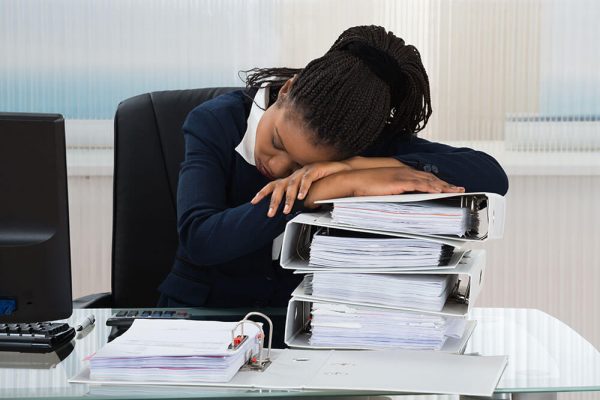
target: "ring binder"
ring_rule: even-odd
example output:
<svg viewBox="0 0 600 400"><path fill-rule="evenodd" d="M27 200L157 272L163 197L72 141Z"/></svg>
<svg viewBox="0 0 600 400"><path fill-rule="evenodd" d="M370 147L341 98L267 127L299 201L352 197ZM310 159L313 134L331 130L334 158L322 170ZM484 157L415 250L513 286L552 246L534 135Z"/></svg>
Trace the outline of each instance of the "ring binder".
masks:
<svg viewBox="0 0 600 400"><path fill-rule="evenodd" d="M361 235L365 238L398 239L415 240L436 243L440 246L440 255L437 261L428 261L430 265L411 266L407 265L401 266L402 270L407 271L412 270L416 271L426 269L451 269L455 268L468 250L462 247L464 243L457 240L446 238L434 238L406 233L384 232L348 226L339 226L332 222L329 214L322 212L304 213L297 215L293 220L289 221L284 234L281 256L281 268L295 270L295 273L308 273L330 268L321 266L318 262L312 266L310 261L313 239L319 235L328 236ZM400 266L387 265L382 267L372 266L365 268L374 273L390 273L399 270ZM350 267L338 265L336 271Z"/></svg>
<svg viewBox="0 0 600 400"><path fill-rule="evenodd" d="M466 221L467 230L462 234L445 234L419 233L416 227L410 228L405 231L398 230L397 232L411 232L418 235L429 237L455 239L463 242L470 241L485 241L489 239L501 238L504 230L504 223L505 201L504 197L494 193L477 192L459 194L451 193L432 194L424 193L383 196L367 196L332 199L316 201L320 204L334 204L334 212L336 206L348 208L349 203L355 206L360 203L389 203L406 204L418 202L430 202L439 204L452 205L457 208L463 208L467 210ZM390 230L374 228L373 225L367 225L362 228L370 227L382 232ZM380 226L381 220L375 226ZM337 224L341 225L338 220Z"/></svg>
<svg viewBox="0 0 600 400"><path fill-rule="evenodd" d="M250 356L247 364L241 369L249 369L263 371L271 364L270 354L271 354L273 331L273 324L270 318L264 314L259 312L249 312L242 320L238 322L232 330L232 341L229 347L231 349L235 349L241 345L248 337L244 333L244 324L249 323L257 327L260 332L258 336L259 340L259 345L258 358L255 356ZM247 318L255 315L263 318L269 323L269 338L266 358L263 358L264 348L264 331L261 324L258 323ZM240 328L240 334L236 335L238 328Z"/></svg>
<svg viewBox="0 0 600 400"><path fill-rule="evenodd" d="M425 270L419 271L418 275L449 275L453 276L449 286L450 294L441 311L437 311L425 310L420 308L401 306L393 306L385 304L376 304L346 299L342 300L331 297L316 296L310 290L310 285L306 284L312 279L312 273L306 274L302 283L292 292L292 297L302 301L313 302L324 302L343 303L351 305L366 306L377 306L382 308L402 310L415 311L426 314L436 314L450 316L459 316L466 317L477 298L484 280L485 270L485 252L481 250L470 250L463 259L454 269L440 270ZM399 271L392 274L397 275L414 274L414 271Z"/></svg>

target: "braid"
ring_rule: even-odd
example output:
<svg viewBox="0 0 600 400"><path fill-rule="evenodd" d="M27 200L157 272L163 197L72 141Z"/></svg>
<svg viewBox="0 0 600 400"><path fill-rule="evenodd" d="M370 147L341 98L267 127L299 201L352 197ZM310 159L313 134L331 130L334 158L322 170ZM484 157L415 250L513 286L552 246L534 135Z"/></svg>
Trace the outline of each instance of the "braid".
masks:
<svg viewBox="0 0 600 400"><path fill-rule="evenodd" d="M253 87L259 87L266 83L276 86L282 86L287 80L291 78L296 74L301 71L301 69L287 68L283 67L281 68L256 68L244 71L240 71L246 75L246 79L244 79L248 88Z"/></svg>
<svg viewBox="0 0 600 400"><path fill-rule="evenodd" d="M251 70L246 82L248 86L256 87L268 82L276 86L297 75L286 100L301 122L316 134L314 142L334 146L343 157L359 154L383 135L413 135L424 128L431 113L431 105L428 79L417 49L383 28L375 26L357 26L349 29L342 33L325 55L312 61L303 70L286 68L260 69Z"/></svg>

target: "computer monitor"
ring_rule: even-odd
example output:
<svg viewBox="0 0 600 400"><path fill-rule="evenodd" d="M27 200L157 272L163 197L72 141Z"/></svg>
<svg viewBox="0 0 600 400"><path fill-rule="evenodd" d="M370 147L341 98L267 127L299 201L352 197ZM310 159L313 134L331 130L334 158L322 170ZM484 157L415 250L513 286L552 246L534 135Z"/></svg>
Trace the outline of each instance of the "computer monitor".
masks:
<svg viewBox="0 0 600 400"><path fill-rule="evenodd" d="M64 120L59 114L0 113L0 323L48 321L67 318L72 314L72 302L68 208Z"/></svg>

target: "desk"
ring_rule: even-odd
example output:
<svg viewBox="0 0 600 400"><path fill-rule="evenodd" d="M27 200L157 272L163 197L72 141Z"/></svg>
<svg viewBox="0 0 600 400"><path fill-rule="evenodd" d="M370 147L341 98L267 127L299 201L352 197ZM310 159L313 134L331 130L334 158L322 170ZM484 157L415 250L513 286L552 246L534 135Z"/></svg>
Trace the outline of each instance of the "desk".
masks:
<svg viewBox="0 0 600 400"><path fill-rule="evenodd" d="M555 397L550 393L584 391L600 391L600 354L591 344L562 322L538 310L475 308L470 317L479 321L465 353L476 353L484 355L509 355L509 363L495 393L497 397L531 398L540 393L545 393L543 398ZM301 397L334 394L329 392L238 390L212 389L193 387L174 387L162 386L140 387L69 384L66 380L78 373L84 365L83 358L105 345L110 329L104 323L112 313L111 309L75 310L68 322L74 326L92 312L96 317L96 325L87 335L75 341L73 350L61 362L55 352L48 355L21 355L14 353L0 353L0 398L75 398L79 397L135 399L144 398L225 398L254 397ZM341 396L349 393L334 393Z"/></svg>

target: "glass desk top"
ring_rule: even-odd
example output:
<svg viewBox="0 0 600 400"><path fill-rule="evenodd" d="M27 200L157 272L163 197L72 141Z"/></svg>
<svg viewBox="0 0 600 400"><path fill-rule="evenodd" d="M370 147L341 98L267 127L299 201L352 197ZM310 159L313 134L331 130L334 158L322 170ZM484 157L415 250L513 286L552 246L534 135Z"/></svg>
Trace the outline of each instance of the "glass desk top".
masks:
<svg viewBox="0 0 600 400"><path fill-rule="evenodd" d="M478 324L468 345L465 353L487 355L509 355L508 365L496 389L496 393L523 393L577 391L600 391L600 353L580 335L562 322L538 310L528 309L474 308L470 318L477 320ZM95 314L97 324L91 329L86 329L63 354L50 353L45 355L0 352L0 398L69 398L73 397L104 398L110 397L133 398L268 397L285 397L347 395L351 393L336 392L278 391L227 389L214 389L194 387L145 386L141 387L70 384L66 380L79 373L85 364L84 357L93 353L106 343L111 328L105 325L105 320L113 314L111 309L96 309L92 310L75 310L68 322L74 326L90 314ZM366 392L362 395L373 394Z"/></svg>

